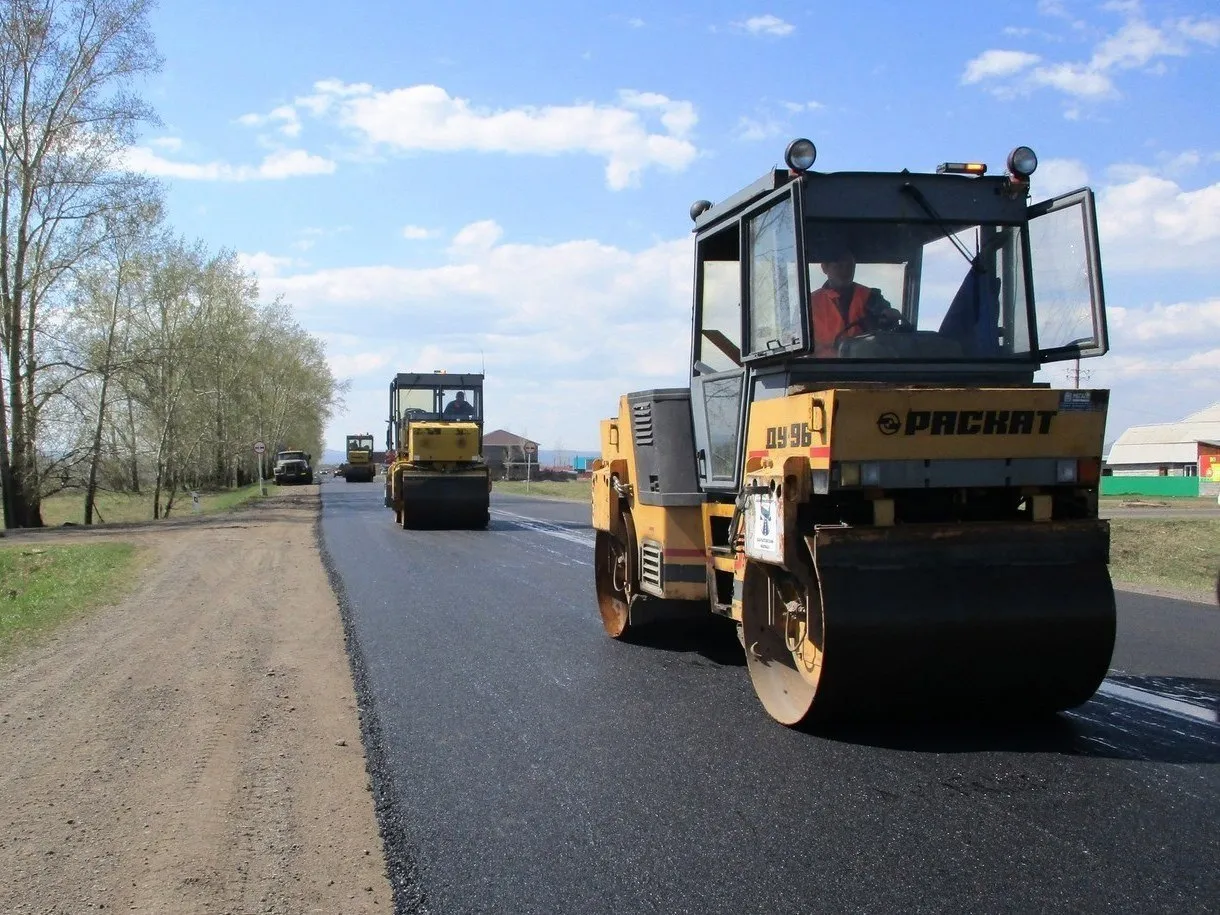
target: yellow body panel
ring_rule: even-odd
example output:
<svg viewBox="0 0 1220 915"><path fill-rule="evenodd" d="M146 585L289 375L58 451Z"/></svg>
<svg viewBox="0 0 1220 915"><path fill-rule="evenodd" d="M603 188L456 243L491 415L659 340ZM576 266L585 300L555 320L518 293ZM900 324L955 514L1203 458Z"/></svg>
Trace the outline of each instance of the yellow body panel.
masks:
<svg viewBox="0 0 1220 915"><path fill-rule="evenodd" d="M462 462L475 460L479 453L478 426L473 423L438 423L419 422L410 424L407 433L407 455L412 462Z"/></svg>
<svg viewBox="0 0 1220 915"><path fill-rule="evenodd" d="M636 497L636 473L628 399L620 397L620 416L601 421L602 456L592 474L591 507L593 528L608 532L618 529L623 506L630 504L630 518L637 550L642 554L651 551L659 552L664 568L664 598L679 600L705 600L708 596L706 573L708 565L702 506L665 507L640 503Z"/></svg>
<svg viewBox="0 0 1220 915"><path fill-rule="evenodd" d="M747 457L756 461L766 458L777 465L791 455L808 456L812 468L827 467L829 460L942 459L974 459L1102 456L1106 416L1106 399L1091 400L1093 392L1019 387L974 389L888 388L832 389L753 403L747 437Z"/></svg>

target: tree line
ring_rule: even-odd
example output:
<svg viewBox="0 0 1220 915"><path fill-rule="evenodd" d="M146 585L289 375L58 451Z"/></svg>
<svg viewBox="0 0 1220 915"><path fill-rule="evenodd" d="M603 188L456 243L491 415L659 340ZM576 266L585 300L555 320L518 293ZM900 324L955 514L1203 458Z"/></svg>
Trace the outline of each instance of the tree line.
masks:
<svg viewBox="0 0 1220 915"><path fill-rule="evenodd" d="M234 253L180 237L167 222L162 185L123 166L123 155L142 127L157 124L156 114L133 89L162 65L147 21L152 0L0 0L0 400L0 478L6 527L42 526L41 501L64 490L81 494L86 524L98 519L98 494L107 491L150 493L154 518L167 516L184 489L241 485L257 478L256 440L321 453L324 427L344 388L331 374L321 342L299 327L282 298L266 304Z"/></svg>

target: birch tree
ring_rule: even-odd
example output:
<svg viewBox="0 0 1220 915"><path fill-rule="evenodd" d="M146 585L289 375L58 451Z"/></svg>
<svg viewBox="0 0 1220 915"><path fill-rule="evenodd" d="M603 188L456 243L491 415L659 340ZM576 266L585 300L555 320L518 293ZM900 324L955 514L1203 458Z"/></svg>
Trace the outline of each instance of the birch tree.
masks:
<svg viewBox="0 0 1220 915"><path fill-rule="evenodd" d="M161 64L146 20L152 0L0 0L0 267L0 342L5 370L0 376L0 467L5 519L7 526L41 526L37 390L40 374L58 366L40 360L40 334L50 323L44 309L53 307L67 272L95 252L104 222L99 215L128 204L137 180L115 167L141 125L156 122L151 108L129 90L133 81L157 70Z"/></svg>

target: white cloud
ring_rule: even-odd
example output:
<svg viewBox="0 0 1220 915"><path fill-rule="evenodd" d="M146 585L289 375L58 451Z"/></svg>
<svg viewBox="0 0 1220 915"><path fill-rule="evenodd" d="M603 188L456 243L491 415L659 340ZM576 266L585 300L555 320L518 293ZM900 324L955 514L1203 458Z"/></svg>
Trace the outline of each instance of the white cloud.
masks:
<svg viewBox="0 0 1220 915"><path fill-rule="evenodd" d="M394 369L389 369L391 360L389 354L381 352L359 352L347 354L329 354L327 360L333 374L340 379L348 379L361 376L376 375L380 378L389 374Z"/></svg>
<svg viewBox="0 0 1220 915"><path fill-rule="evenodd" d="M820 110L826 106L822 103L817 101L798 102L786 101L782 103L785 109L792 113L799 113Z"/></svg>
<svg viewBox="0 0 1220 915"><path fill-rule="evenodd" d="M413 225L408 225L403 227L402 232L403 237L410 240L422 240L434 237L437 233L424 227Z"/></svg>
<svg viewBox="0 0 1220 915"><path fill-rule="evenodd" d="M1030 80L1033 85L1055 88L1070 96L1081 99L1102 98L1114 95L1116 90L1112 81L1104 73L1090 67L1077 64L1060 63L1048 66L1035 68L1032 72Z"/></svg>
<svg viewBox="0 0 1220 915"><path fill-rule="evenodd" d="M449 251L454 257L467 258L486 254L493 248L503 235L503 229L493 220L483 220L468 225L461 229L453 239Z"/></svg>
<svg viewBox="0 0 1220 915"><path fill-rule="evenodd" d="M257 166L235 165L223 162L189 163L166 159L147 147L136 146L127 148L123 157L123 166L130 170L161 177L202 181L222 181L279 180L294 177L328 174L333 173L336 167L333 161L299 150L281 150L268 154Z"/></svg>
<svg viewBox="0 0 1220 915"><path fill-rule="evenodd" d="M334 79L316 82L313 94L295 99L292 110L332 120L355 134L373 148L402 152L472 151L526 155L588 154L605 159L607 184L615 191L638 184L642 171L653 166L679 172L693 161L698 153L689 136L698 120L694 106L688 101L674 100L658 93L621 90L615 104L580 103L569 105L527 106L496 110L479 107L468 99L453 96L440 86L424 84L382 91L364 83L347 84ZM262 115L249 115L252 123Z"/></svg>
<svg viewBox="0 0 1220 915"><path fill-rule="evenodd" d="M257 176L261 178L279 179L297 176L327 174L332 173L336 167L333 161L299 150L283 150L268 154L258 168Z"/></svg>
<svg viewBox="0 0 1220 915"><path fill-rule="evenodd" d="M1088 184L1089 178L1087 170L1082 161L1071 159L1051 159L1039 162L1033 181L1038 199L1044 199L1074 190Z"/></svg>
<svg viewBox="0 0 1220 915"><path fill-rule="evenodd" d="M962 78L963 83L970 84L989 79L1014 75L1036 64L1041 58L1037 54L1014 50L991 49L968 62Z"/></svg>
<svg viewBox="0 0 1220 915"><path fill-rule="evenodd" d="M254 113L245 114L236 119L239 124L256 127L273 126L283 135L294 138L300 135L302 127L296 108L292 105L280 105L265 115Z"/></svg>
<svg viewBox="0 0 1220 915"><path fill-rule="evenodd" d="M768 35L778 37L785 37L793 33L796 27L792 24L772 14L765 14L751 17L735 25L754 35Z"/></svg>
<svg viewBox="0 0 1220 915"><path fill-rule="evenodd" d="M636 29L644 27L645 23L643 19L637 17L633 17L627 20L627 24L631 27Z"/></svg>
<svg viewBox="0 0 1220 915"><path fill-rule="evenodd" d="M1149 307L1140 308L1126 307L1112 307L1108 309L1108 321L1112 338L1124 351L1153 349L1160 350L1185 347L1189 349L1202 340L1215 341L1220 339L1220 297L1209 300L1168 304L1157 303Z"/></svg>
<svg viewBox="0 0 1220 915"><path fill-rule="evenodd" d="M735 135L739 140L751 142L772 138L784 132L783 125L775 120L767 118L762 119L743 116L739 120L735 130Z"/></svg>
<svg viewBox="0 0 1220 915"><path fill-rule="evenodd" d="M1171 179L1146 172L1126 182L1104 187L1098 194L1097 208L1104 268L1107 273L1162 270L1210 270L1220 259L1220 182L1189 191Z"/></svg>
<svg viewBox="0 0 1220 915"><path fill-rule="evenodd" d="M281 270L292 267L296 263L293 258L277 256L264 252L255 252L253 253L238 253L237 259L240 266L246 273L253 273L261 279L274 277L280 274Z"/></svg>
<svg viewBox="0 0 1220 915"><path fill-rule="evenodd" d="M159 148L171 151L178 151L183 147L183 142L179 137L166 136L162 137L157 137L150 140L150 144Z"/></svg>
<svg viewBox="0 0 1220 915"><path fill-rule="evenodd" d="M424 269L379 265L289 273L283 260L261 255L267 272L260 272L260 289L265 297L282 294L294 305L303 324L324 337L341 376L356 379L347 414L335 418L335 435L345 426L371 428L382 420L384 386L391 372L417 369L478 370L485 362L488 376L488 421L492 429L502 426L547 443L562 438L569 447L591 447L598 442L598 419L617 410L617 395L626 391L680 383L685 376L689 345L691 241L685 237L633 251L589 239L543 245L508 242L501 227L489 219L464 226L454 237L448 260ZM350 317L357 311L365 321L354 326Z"/></svg>
<svg viewBox="0 0 1220 915"><path fill-rule="evenodd" d="M1125 15L1125 21L1117 30L1097 41L1088 60L1047 62L1038 55L1024 51L991 49L968 61L961 80L963 84L986 83L990 91L1004 99L1049 88L1075 100L1088 101L1117 98L1121 95L1115 83L1116 74L1137 69L1153 76L1168 72L1165 59L1187 57L1200 45L1213 47L1220 46L1220 18L1182 18L1155 25L1143 19L1138 3L1116 2L1105 5L1107 10ZM1056 0L1041 0L1038 9L1045 15L1071 20L1065 7ZM1080 118L1080 108L1071 107L1065 112L1070 119ZM1007 30L1010 35L1022 34L1022 30ZM1083 23L1072 21L1074 29L1082 27Z"/></svg>

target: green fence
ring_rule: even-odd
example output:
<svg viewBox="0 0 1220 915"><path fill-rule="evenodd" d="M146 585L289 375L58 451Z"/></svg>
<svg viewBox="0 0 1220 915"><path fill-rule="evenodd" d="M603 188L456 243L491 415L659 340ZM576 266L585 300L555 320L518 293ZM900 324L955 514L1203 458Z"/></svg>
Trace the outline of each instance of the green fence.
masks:
<svg viewBox="0 0 1220 915"><path fill-rule="evenodd" d="M1200 493L1198 477L1144 476L1103 476L1101 482L1101 494L1109 496L1126 495L1134 495L1164 497L1182 497L1197 498Z"/></svg>

